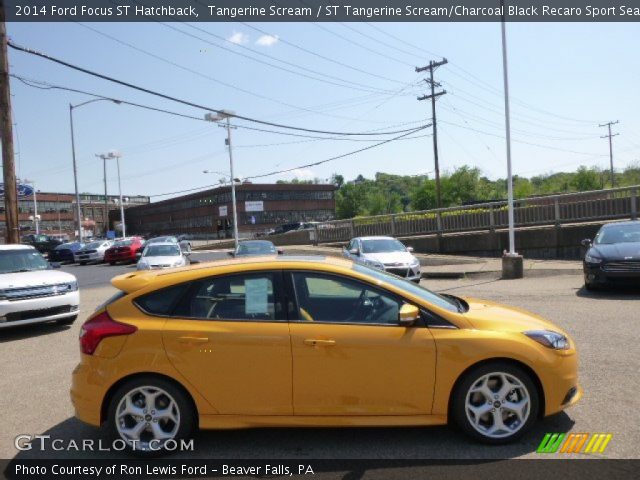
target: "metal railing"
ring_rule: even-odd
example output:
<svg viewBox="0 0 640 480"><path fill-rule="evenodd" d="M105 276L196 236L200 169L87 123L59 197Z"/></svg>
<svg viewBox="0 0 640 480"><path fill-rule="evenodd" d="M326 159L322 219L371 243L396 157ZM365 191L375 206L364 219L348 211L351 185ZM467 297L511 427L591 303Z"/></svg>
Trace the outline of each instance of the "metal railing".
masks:
<svg viewBox="0 0 640 480"><path fill-rule="evenodd" d="M374 216L324 222L317 225L313 233L319 243L342 242L354 237L374 235L404 236L491 230L508 227L508 207L506 201L501 201L456 207ZM639 206L638 195L640 185L620 188L519 199L514 202L514 218L516 227L551 225L626 218L637 219Z"/></svg>

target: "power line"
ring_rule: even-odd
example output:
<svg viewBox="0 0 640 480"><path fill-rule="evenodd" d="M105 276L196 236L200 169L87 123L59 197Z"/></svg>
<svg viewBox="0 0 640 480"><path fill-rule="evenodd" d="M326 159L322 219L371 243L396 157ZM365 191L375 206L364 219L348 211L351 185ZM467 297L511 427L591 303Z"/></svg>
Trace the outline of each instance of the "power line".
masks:
<svg viewBox="0 0 640 480"><path fill-rule="evenodd" d="M291 42L278 36L278 41L304 52L327 61L358 72L377 78L396 83L403 83L403 82L372 72L364 70L354 66L323 55ZM273 35L259 28L244 22L239 22L244 26L260 33L273 37Z"/></svg>
<svg viewBox="0 0 640 480"><path fill-rule="evenodd" d="M251 60L289 73L343 88L368 92L386 93L386 90L346 80L336 77L283 60L277 58L262 52L257 52L250 48L240 44L234 44L235 46L270 59L319 76L327 78L332 80L327 80L270 63L227 47L212 42L199 36L193 34L177 28L170 24L159 22L158 23L168 28L206 43L217 48L227 51L231 53ZM225 38L191 24L183 24L188 27L221 40L227 42Z"/></svg>
<svg viewBox="0 0 640 480"><path fill-rule="evenodd" d="M185 66L132 44L121 39L108 34L88 25L79 22L75 22L79 25L97 34L152 58L165 63L223 86L255 97L289 107L297 111L301 111L318 114L334 118L349 118L338 115L329 114L316 110L295 105L267 96L257 93L223 81L194 69Z"/></svg>
<svg viewBox="0 0 640 480"><path fill-rule="evenodd" d="M384 141L366 147L333 157L327 159L306 164L295 167L247 177L245 178L250 179L261 178L282 173L286 173L303 168L306 168L319 165L359 153L364 151L369 150L388 143L399 140L412 134L429 127L431 125L426 125L417 128L412 131Z"/></svg>
<svg viewBox="0 0 640 480"><path fill-rule="evenodd" d="M168 100L210 112L224 115L228 115L228 112L218 109L187 101L143 87L120 80L70 63L31 49L17 45L12 42L7 43L13 49L36 56L101 79L105 80L136 90ZM408 132L408 130L388 131L375 133L357 132L340 132L320 130L294 126L265 121L233 113L232 117L254 123L285 129L330 135L360 136L371 135L391 135Z"/></svg>

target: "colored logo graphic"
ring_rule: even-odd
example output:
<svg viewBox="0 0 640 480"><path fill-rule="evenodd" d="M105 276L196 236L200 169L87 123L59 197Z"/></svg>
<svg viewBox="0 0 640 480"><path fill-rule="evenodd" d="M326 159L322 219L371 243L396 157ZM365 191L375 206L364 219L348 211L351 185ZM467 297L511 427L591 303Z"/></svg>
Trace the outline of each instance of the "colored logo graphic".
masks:
<svg viewBox="0 0 640 480"><path fill-rule="evenodd" d="M572 433L568 434L562 433L546 433L536 452L541 454L548 453L604 453L612 437L612 433L596 433L592 434L586 433Z"/></svg>

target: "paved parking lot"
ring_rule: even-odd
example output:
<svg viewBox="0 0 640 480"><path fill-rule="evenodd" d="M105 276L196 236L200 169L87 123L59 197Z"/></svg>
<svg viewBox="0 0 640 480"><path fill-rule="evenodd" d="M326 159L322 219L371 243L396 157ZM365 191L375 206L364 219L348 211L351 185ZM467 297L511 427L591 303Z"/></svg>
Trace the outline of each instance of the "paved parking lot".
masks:
<svg viewBox="0 0 640 480"><path fill-rule="evenodd" d="M585 397L576 407L544 421L519 443L505 446L489 447L474 443L454 429L443 427L422 428L316 429L272 429L202 432L195 438L196 451L182 456L198 458L492 458L535 457L535 450L545 432L606 432L614 435L604 456L612 458L640 458L640 433L637 413L640 409L640 347L640 291L588 293L583 290L581 276L562 274L511 281L490 279L423 280L424 285L434 290L488 299L524 308L545 316L571 333L579 346L581 382L585 390ZM19 454L12 444L17 434L45 434L64 439L106 439L103 432L84 425L74 419L68 393L71 373L79 358L78 337L80 321L70 327L44 325L0 331L0 422L0 458L13 458ZM115 290L107 283L113 275L133 270L131 266L98 266L68 266L62 268L77 275L81 289L81 320L85 318ZM20 452L19 457L117 457L118 453L38 452ZM193 259L204 260L213 259L221 254L194 253Z"/></svg>

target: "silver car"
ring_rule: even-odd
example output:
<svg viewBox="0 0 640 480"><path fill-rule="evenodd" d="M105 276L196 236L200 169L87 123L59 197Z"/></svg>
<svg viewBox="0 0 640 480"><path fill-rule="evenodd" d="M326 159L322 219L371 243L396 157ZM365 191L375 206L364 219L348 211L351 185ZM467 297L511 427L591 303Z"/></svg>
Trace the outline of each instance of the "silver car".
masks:
<svg viewBox="0 0 640 480"><path fill-rule="evenodd" d="M189 255L183 252L177 243L169 242L162 243L158 242L154 242L145 246L140 259L137 264L137 270L142 270L161 269L179 267L187 265L186 255Z"/></svg>
<svg viewBox="0 0 640 480"><path fill-rule="evenodd" d="M74 261L82 265L89 263L103 263L106 250L112 246L114 242L110 240L98 240L86 244L74 253Z"/></svg>
<svg viewBox="0 0 640 480"><path fill-rule="evenodd" d="M380 236L371 236L367 237L360 237L354 238L349 242L348 246L343 248L343 255L351 260L398 275L414 282L418 283L421 277L420 262L412 253L414 248L407 247L395 238Z"/></svg>

